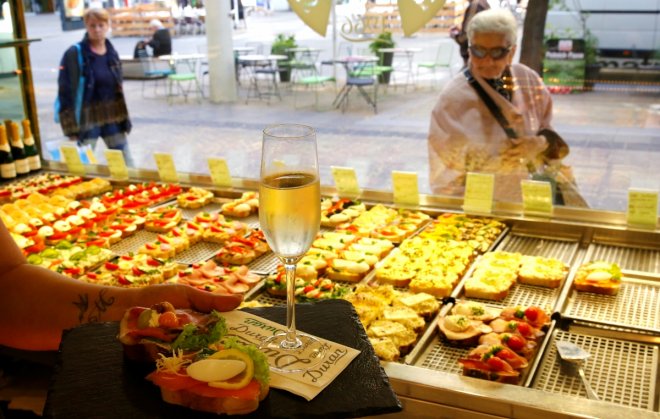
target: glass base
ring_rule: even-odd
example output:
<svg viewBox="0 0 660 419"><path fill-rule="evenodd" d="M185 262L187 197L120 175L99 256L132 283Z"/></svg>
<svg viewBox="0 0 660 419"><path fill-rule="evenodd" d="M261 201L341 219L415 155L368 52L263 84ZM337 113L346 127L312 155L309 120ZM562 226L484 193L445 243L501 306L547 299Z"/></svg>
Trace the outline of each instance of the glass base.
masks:
<svg viewBox="0 0 660 419"><path fill-rule="evenodd" d="M301 372L307 371L313 369L319 365L325 357L328 347L316 338L306 334L298 332L296 335L296 342L288 342L286 338L286 333L279 333L274 335L262 343L259 348L271 361L271 370L284 373Z"/></svg>

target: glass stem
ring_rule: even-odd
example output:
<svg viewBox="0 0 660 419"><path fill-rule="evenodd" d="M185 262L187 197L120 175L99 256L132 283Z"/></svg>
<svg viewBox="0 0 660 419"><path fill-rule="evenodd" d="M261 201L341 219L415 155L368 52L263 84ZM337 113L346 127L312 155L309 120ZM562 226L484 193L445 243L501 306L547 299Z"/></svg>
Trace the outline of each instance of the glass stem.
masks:
<svg viewBox="0 0 660 419"><path fill-rule="evenodd" d="M287 317L286 324L287 328L286 337L286 345L291 348L297 347L298 342L296 336L295 309L295 285L296 263L295 261L285 261L284 263L287 288Z"/></svg>

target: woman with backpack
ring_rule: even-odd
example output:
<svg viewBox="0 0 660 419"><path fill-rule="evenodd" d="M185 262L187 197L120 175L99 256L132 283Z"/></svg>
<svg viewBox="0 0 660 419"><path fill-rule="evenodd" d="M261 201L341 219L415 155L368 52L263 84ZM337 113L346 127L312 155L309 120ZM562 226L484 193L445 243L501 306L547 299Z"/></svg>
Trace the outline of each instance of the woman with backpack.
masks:
<svg viewBox="0 0 660 419"><path fill-rule="evenodd" d="M102 137L108 149L121 150L127 165L134 166L128 146L127 135L132 128L123 92L121 64L118 54L106 36L109 28L109 15L104 9L88 9L83 16L86 29L86 33L82 41L69 48L65 53L61 61L58 82L59 120L64 134L79 145L90 145L94 149L99 137Z"/></svg>

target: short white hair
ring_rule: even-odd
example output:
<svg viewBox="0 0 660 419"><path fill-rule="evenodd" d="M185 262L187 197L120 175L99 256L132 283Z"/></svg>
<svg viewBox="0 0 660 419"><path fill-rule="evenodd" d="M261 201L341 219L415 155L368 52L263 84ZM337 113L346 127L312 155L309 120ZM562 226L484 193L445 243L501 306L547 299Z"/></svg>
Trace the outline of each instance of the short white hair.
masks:
<svg viewBox="0 0 660 419"><path fill-rule="evenodd" d="M154 27L160 29L161 29L164 27L162 23L159 19L152 19L149 24L151 26L149 27Z"/></svg>
<svg viewBox="0 0 660 419"><path fill-rule="evenodd" d="M470 45L475 33L495 33L504 35L509 45L515 45L517 41L517 21L511 12L506 9L488 9L477 14L469 21L467 29L467 34Z"/></svg>

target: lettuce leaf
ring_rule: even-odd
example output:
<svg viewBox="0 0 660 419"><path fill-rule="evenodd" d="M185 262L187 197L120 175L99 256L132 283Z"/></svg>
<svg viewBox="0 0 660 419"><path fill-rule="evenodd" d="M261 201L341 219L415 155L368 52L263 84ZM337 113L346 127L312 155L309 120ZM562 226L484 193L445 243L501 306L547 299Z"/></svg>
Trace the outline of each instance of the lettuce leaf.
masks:
<svg viewBox="0 0 660 419"><path fill-rule="evenodd" d="M175 351L180 349L186 351L196 351L207 347L211 344L218 342L223 337L227 334L227 328L225 320L215 309L210 315L212 318L208 324L208 330L205 330L192 323L185 325L182 332L172 344L172 350Z"/></svg>

